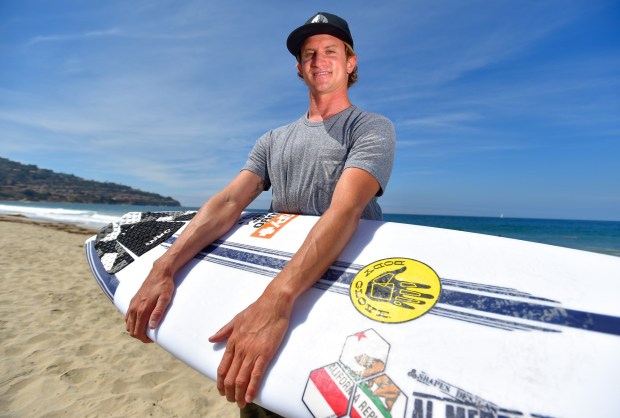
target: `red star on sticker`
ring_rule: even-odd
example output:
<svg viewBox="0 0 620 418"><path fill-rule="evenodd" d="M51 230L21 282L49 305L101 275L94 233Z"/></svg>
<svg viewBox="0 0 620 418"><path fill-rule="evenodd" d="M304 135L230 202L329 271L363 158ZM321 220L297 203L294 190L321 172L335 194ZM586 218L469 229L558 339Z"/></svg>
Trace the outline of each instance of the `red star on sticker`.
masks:
<svg viewBox="0 0 620 418"><path fill-rule="evenodd" d="M357 336L358 340L358 342L363 338L367 338L367 336L366 336L364 331L360 332L354 335Z"/></svg>

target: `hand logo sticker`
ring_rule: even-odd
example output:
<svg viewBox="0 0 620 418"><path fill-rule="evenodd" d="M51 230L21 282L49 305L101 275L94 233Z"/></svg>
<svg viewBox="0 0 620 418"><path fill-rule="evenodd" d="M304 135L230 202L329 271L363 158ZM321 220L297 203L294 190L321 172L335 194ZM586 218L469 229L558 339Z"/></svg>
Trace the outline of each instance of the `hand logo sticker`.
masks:
<svg viewBox="0 0 620 418"><path fill-rule="evenodd" d="M441 284L438 276L430 267L425 264L415 260L404 258L390 258L374 262L361 269L352 282L350 289L350 295L352 302L359 312L369 318L380 322L399 323L415 319L427 312L437 303L441 290Z"/></svg>

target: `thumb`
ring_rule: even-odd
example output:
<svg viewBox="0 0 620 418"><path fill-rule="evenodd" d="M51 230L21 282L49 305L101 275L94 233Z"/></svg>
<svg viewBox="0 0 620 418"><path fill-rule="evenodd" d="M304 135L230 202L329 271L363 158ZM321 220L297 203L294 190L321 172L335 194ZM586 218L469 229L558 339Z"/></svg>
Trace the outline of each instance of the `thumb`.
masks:
<svg viewBox="0 0 620 418"><path fill-rule="evenodd" d="M163 318L165 311L169 304L170 298L166 296L160 296L157 301L156 305L151 314L149 321L149 329L156 329L159 325Z"/></svg>
<svg viewBox="0 0 620 418"><path fill-rule="evenodd" d="M231 335L234 328L234 319L233 319L218 331L212 336L209 338L209 342L213 343L220 342L225 340Z"/></svg>

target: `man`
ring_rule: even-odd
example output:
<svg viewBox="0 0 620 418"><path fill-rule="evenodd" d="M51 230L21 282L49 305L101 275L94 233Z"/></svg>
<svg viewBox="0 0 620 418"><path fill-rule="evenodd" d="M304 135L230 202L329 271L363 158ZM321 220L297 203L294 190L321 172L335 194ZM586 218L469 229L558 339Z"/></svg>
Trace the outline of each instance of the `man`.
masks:
<svg viewBox="0 0 620 418"><path fill-rule="evenodd" d="M353 107L348 98L348 86L356 81L357 59L353 51L353 41L346 21L330 13L318 13L290 34L287 41L287 48L298 60L297 70L309 89L309 108L307 114L293 123L268 132L258 140L243 170L221 191L204 204L190 224L169 250L156 262L141 288L132 300L125 318L128 333L144 342L150 341L145 333L147 327L156 328L163 317L174 290L174 274L197 253L229 230L238 219L241 213L261 192L272 188L271 211L320 215L319 219L296 254L266 288L261 296L210 338L210 342L228 342L217 372L217 388L221 395L243 408L255 398L262 379L287 331L295 301L321 277L343 249L355 232L360 218L381 219L382 214L376 198L384 192L392 168L394 148L394 129L389 119Z"/></svg>

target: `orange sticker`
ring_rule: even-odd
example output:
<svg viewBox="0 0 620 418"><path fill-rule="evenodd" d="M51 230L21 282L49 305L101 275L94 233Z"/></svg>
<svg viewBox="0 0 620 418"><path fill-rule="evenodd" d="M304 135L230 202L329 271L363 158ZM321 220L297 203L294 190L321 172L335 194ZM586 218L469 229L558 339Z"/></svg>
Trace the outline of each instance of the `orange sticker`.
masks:
<svg viewBox="0 0 620 418"><path fill-rule="evenodd" d="M275 216L266 222L250 235L253 237L270 239L289 222L293 219L299 215L293 214L275 214Z"/></svg>

